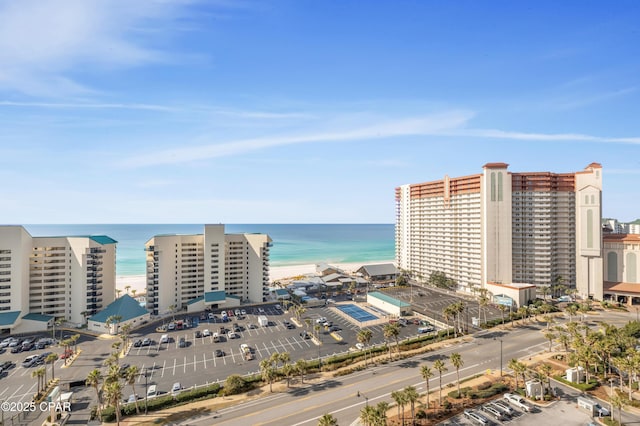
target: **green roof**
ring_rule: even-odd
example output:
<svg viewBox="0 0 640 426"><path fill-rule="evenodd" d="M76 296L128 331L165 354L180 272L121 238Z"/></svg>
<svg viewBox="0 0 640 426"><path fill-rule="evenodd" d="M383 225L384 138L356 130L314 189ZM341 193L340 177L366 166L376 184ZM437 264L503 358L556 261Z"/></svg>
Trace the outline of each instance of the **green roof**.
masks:
<svg viewBox="0 0 640 426"><path fill-rule="evenodd" d="M22 319L36 321L47 322L54 318L53 316L34 313L29 313L22 317Z"/></svg>
<svg viewBox="0 0 640 426"><path fill-rule="evenodd" d="M107 236L103 235L99 235L97 236L90 236L89 238L98 243L103 245L108 244L115 244L118 242L117 241Z"/></svg>
<svg viewBox="0 0 640 426"><path fill-rule="evenodd" d="M129 295L125 294L108 305L104 310L89 318L90 321L106 323L108 318L112 316L121 316L120 322L124 322L141 316L149 313L146 309L141 306L139 302Z"/></svg>
<svg viewBox="0 0 640 426"><path fill-rule="evenodd" d="M204 299L204 296L200 296L195 298L187 302L187 305L190 305L200 301Z"/></svg>
<svg viewBox="0 0 640 426"><path fill-rule="evenodd" d="M210 292L205 292L204 298L206 303L218 302L225 301L226 297L226 295L225 291L212 291Z"/></svg>
<svg viewBox="0 0 640 426"><path fill-rule="evenodd" d="M276 289L275 292L277 296L283 296L288 294L288 291L284 289Z"/></svg>
<svg viewBox="0 0 640 426"><path fill-rule="evenodd" d="M1 312L0 315L0 326L9 326L13 325L18 318L21 312L22 311L12 311L10 312Z"/></svg>
<svg viewBox="0 0 640 426"><path fill-rule="evenodd" d="M402 301L380 292L370 292L367 296L375 297L381 300L401 308L404 307L408 307L412 305L410 304Z"/></svg>

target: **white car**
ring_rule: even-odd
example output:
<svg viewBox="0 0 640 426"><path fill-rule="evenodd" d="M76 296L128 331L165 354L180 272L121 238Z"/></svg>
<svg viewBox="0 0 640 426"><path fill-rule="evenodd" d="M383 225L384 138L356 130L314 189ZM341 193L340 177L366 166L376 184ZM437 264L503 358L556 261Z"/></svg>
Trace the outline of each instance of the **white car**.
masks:
<svg viewBox="0 0 640 426"><path fill-rule="evenodd" d="M231 331L229 333L228 331L227 337L230 339L234 339L238 337L240 337L235 332Z"/></svg>
<svg viewBox="0 0 640 426"><path fill-rule="evenodd" d="M530 410L529 406L526 403L524 399L524 398L519 395L509 393L505 393L503 397L506 401L513 405L517 408L528 413Z"/></svg>
<svg viewBox="0 0 640 426"><path fill-rule="evenodd" d="M355 347L357 347L355 348L359 350L363 350L365 349L365 345L362 343L358 342L359 343L356 343Z"/></svg>
<svg viewBox="0 0 640 426"><path fill-rule="evenodd" d="M179 382L175 382L177 383L174 383L171 390L171 394L174 395L179 394L182 389L181 383Z"/></svg>
<svg viewBox="0 0 640 426"><path fill-rule="evenodd" d="M208 319L211 320L215 319L215 315L214 314L210 312L209 314L208 312Z"/></svg>
<svg viewBox="0 0 640 426"><path fill-rule="evenodd" d="M265 313L264 309L262 308L258 308L258 313L262 314Z"/></svg>
<svg viewBox="0 0 640 426"><path fill-rule="evenodd" d="M247 313L245 309L242 309L241 311L241 315L245 316L246 314L247 316Z"/></svg>
<svg viewBox="0 0 640 426"><path fill-rule="evenodd" d="M468 410L464 410L464 416L468 418L473 422L477 424L483 425L487 425L489 424L489 420L475 411L467 409Z"/></svg>
<svg viewBox="0 0 640 426"><path fill-rule="evenodd" d="M276 310L281 310L281 306L280 304L276 304L275 307Z"/></svg>
<svg viewBox="0 0 640 426"><path fill-rule="evenodd" d="M316 318L316 323L319 324L323 324L323 323L327 322L327 319L325 317L321 317L317 319Z"/></svg>
<svg viewBox="0 0 640 426"><path fill-rule="evenodd" d="M209 329L204 329L202 333L203 337L207 337L211 336L211 333Z"/></svg>

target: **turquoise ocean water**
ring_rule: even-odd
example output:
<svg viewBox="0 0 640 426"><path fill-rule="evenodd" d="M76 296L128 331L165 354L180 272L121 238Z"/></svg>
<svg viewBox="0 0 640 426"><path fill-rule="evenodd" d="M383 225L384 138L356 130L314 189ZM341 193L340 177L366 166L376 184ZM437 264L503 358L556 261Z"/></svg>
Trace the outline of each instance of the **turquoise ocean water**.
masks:
<svg viewBox="0 0 640 426"><path fill-rule="evenodd" d="M395 254L394 241L394 225L389 224L225 224L225 233L268 233L273 241L270 258L272 266L298 265L322 262L352 263L394 259ZM117 275L145 275L145 262L144 243L155 235L162 234L201 234L204 230L204 224L84 224L82 225L24 225L28 232L34 236L106 235L118 241L117 250Z"/></svg>

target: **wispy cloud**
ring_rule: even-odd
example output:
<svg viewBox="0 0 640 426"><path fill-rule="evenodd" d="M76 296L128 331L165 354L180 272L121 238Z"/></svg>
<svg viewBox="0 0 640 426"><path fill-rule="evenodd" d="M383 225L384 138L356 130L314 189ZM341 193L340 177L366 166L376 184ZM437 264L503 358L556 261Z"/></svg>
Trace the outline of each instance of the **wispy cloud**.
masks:
<svg viewBox="0 0 640 426"><path fill-rule="evenodd" d="M535 133L508 131L493 129L458 129L446 133L452 136L462 136L499 139L505 139L525 141L556 142L591 142L610 143L633 144L640 144L640 137L616 137L596 136L583 134L563 133Z"/></svg>
<svg viewBox="0 0 640 426"><path fill-rule="evenodd" d="M567 110L579 108L605 102L632 94L637 91L637 87L629 87L622 89L614 90L586 95L580 95L559 100L551 101L552 105L557 109L562 110Z"/></svg>
<svg viewBox="0 0 640 426"><path fill-rule="evenodd" d="M316 143L344 141L372 140L393 137L442 134L449 130L462 127L473 117L473 113L466 111L451 111L427 116L400 119L352 128L329 131L319 131L312 133L252 138L232 141L158 151L154 153L146 153L124 159L120 165L127 167L140 167L156 165L184 163L214 158L231 156L278 146L308 143Z"/></svg>
<svg viewBox="0 0 640 426"><path fill-rule="evenodd" d="M18 1L1 0L0 7L0 89L36 96L83 95L96 91L71 75L78 75L78 70L85 72L98 65L103 69L141 66L149 63L169 61L169 56L162 48L154 47L152 38L143 29L147 27L166 27L179 16L179 11L189 2L177 1L79 0L22 0Z"/></svg>
<svg viewBox="0 0 640 426"><path fill-rule="evenodd" d="M145 104L107 103L61 103L39 102L26 102L4 101L0 101L0 107L12 107L35 108L69 109L124 109L139 110L162 111L168 112L171 111L177 111L177 108L170 107L161 105Z"/></svg>

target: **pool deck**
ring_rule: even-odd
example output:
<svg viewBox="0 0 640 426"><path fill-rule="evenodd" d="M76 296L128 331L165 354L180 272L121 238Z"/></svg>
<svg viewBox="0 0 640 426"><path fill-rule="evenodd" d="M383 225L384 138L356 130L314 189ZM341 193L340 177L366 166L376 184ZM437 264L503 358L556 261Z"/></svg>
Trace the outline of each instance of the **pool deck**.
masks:
<svg viewBox="0 0 640 426"><path fill-rule="evenodd" d="M329 308L346 320L355 325L362 327L367 327L382 324L386 324L391 316L388 314L385 315L378 311L370 308L367 303L358 302L352 301L348 301L344 302L339 302ZM356 320L336 307L343 305L354 305L375 316L379 318L378 319L366 321L361 322Z"/></svg>

